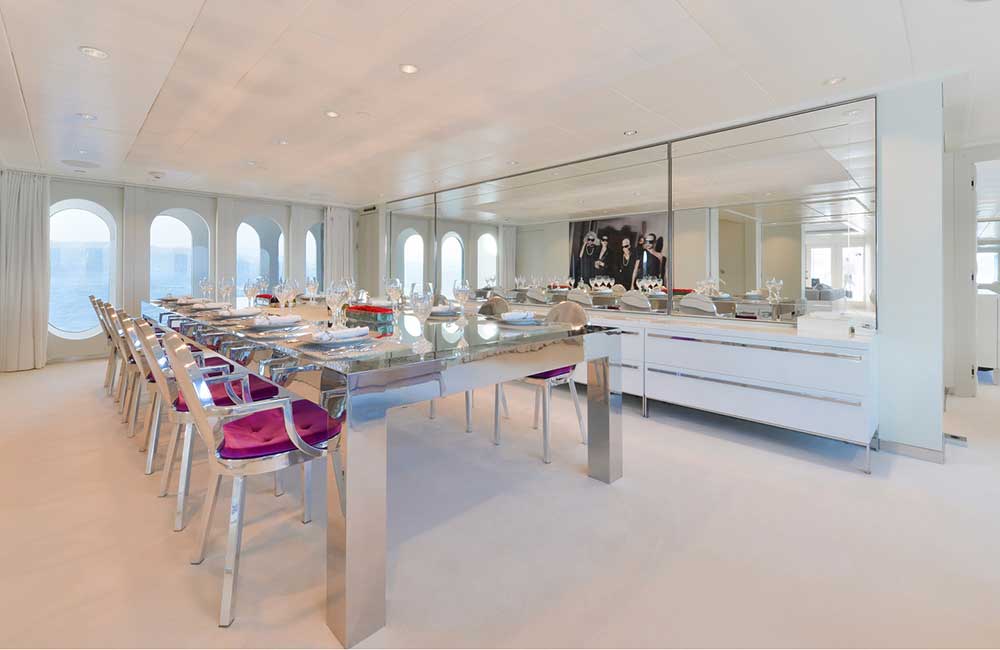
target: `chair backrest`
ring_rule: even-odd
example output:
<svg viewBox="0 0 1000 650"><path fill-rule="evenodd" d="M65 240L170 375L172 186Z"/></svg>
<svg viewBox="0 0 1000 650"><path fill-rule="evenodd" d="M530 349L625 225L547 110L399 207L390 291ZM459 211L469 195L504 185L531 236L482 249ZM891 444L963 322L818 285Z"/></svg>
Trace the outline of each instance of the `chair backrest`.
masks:
<svg viewBox="0 0 1000 650"><path fill-rule="evenodd" d="M612 287L612 291L613 295L618 296L622 296L626 294L627 290L625 286L621 284L614 284Z"/></svg>
<svg viewBox="0 0 1000 650"><path fill-rule="evenodd" d="M175 397L171 390L173 384L167 374L170 364L165 352L159 341L153 328L147 321L132 321L137 331L137 335L141 342L141 349L150 373L152 373L156 387L160 394L162 403L169 406L173 405Z"/></svg>
<svg viewBox="0 0 1000 650"><path fill-rule="evenodd" d="M586 325L588 321L587 313L582 306L577 303L569 301L563 301L551 308L545 318L545 323L555 323L566 324L576 327Z"/></svg>
<svg viewBox="0 0 1000 650"><path fill-rule="evenodd" d="M480 307L478 313L482 315L489 315L496 316L510 311L510 306L507 300L502 297L497 295L493 295Z"/></svg>
<svg viewBox="0 0 1000 650"><path fill-rule="evenodd" d="M99 324L106 337L110 340L111 338L111 333L106 322L106 319L102 308L99 303L102 302L93 295L89 295L89 299L94 310L98 318Z"/></svg>
<svg viewBox="0 0 1000 650"><path fill-rule="evenodd" d="M214 455L220 441L216 441L209 419L208 408L214 407L214 399L209 387L189 348L182 337L174 332L168 332L163 338L163 346L170 364L178 391L183 397L197 429L208 449L210 457Z"/></svg>
<svg viewBox="0 0 1000 650"><path fill-rule="evenodd" d="M124 339L124 332L119 314L117 310L109 304L105 303L105 308L109 323L113 333L112 340L117 347L123 359L128 359L132 357Z"/></svg>

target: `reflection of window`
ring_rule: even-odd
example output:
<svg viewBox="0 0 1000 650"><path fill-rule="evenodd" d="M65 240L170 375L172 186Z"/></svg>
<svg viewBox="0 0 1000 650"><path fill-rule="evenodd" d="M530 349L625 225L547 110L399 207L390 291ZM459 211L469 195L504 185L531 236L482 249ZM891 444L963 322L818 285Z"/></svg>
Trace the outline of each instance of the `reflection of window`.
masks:
<svg viewBox="0 0 1000 650"><path fill-rule="evenodd" d="M150 227L150 297L158 297L170 294L177 296L192 294L200 279L209 275L208 245L209 231L203 219L194 211L183 209L177 209L156 216Z"/></svg>
<svg viewBox="0 0 1000 650"><path fill-rule="evenodd" d="M87 296L92 295L103 300L110 300L114 251L113 222L109 213L100 206L83 201L71 200L54 204L50 211L50 288L49 323L52 328L64 332L77 334L97 329L99 323ZM89 207L63 207L68 205ZM98 211L105 213L99 217Z"/></svg>
<svg viewBox="0 0 1000 650"><path fill-rule="evenodd" d="M323 223L318 223L310 227L306 234L305 261L305 274L306 278L315 278L320 284L321 290L324 272L323 261Z"/></svg>
<svg viewBox="0 0 1000 650"><path fill-rule="evenodd" d="M477 283L480 288L496 283L497 269L497 241L494 235L487 233L480 236L477 241Z"/></svg>
<svg viewBox="0 0 1000 650"><path fill-rule="evenodd" d="M865 281L865 259L863 246L847 246L842 249L843 261L842 271L843 275L843 287L848 298L857 301L864 300L867 293Z"/></svg>
<svg viewBox="0 0 1000 650"><path fill-rule="evenodd" d="M278 277L282 280L286 279L285 272L284 236L283 233L278 236L277 249L278 271Z"/></svg>
<svg viewBox="0 0 1000 650"><path fill-rule="evenodd" d="M424 245L423 238L418 234L413 232L405 238L403 245L403 272L401 280L405 291L409 292L412 287L415 283L419 289L423 282L424 252Z"/></svg>
<svg viewBox="0 0 1000 650"><path fill-rule="evenodd" d="M1000 281L1000 218L989 214L978 216L977 231L977 268L976 279L977 285L991 285Z"/></svg>
<svg viewBox="0 0 1000 650"><path fill-rule="evenodd" d="M810 280L818 279L820 283L824 284L828 286L833 286L832 281L832 257L830 248L810 248L810 259L809 272Z"/></svg>
<svg viewBox="0 0 1000 650"><path fill-rule="evenodd" d="M441 251L441 294L453 299L453 289L456 282L463 280L464 253L461 239L456 233L447 233L442 240Z"/></svg>
<svg viewBox="0 0 1000 650"><path fill-rule="evenodd" d="M1000 279L1000 268L997 267L1000 265L1000 253L994 252L978 252L976 257L977 261L977 284L989 284L998 282Z"/></svg>
<svg viewBox="0 0 1000 650"><path fill-rule="evenodd" d="M282 263L284 259L283 245L284 241L283 233L277 223L267 218L256 217L248 219L238 226L236 239L237 259L237 275L236 280L242 296L242 288L246 282L261 277L265 278L269 289L279 282L282 275ZM241 304L247 302L244 297Z"/></svg>

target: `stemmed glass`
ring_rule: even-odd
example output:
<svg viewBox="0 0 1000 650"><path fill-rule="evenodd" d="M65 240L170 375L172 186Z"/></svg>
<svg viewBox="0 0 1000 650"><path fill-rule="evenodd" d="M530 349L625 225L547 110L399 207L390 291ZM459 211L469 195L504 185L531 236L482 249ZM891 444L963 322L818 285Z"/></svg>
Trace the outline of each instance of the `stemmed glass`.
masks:
<svg viewBox="0 0 1000 650"><path fill-rule="evenodd" d="M288 280L277 285L275 289L279 302L279 308L291 308L291 304L298 292L298 285L296 281L292 280Z"/></svg>
<svg viewBox="0 0 1000 650"><path fill-rule="evenodd" d="M207 277L203 277L199 282L199 287L201 292L202 298L209 299L211 298L212 288L212 284L211 280Z"/></svg>
<svg viewBox="0 0 1000 650"><path fill-rule="evenodd" d="M420 322L421 328L421 339L414 344L414 351L421 354L431 351L432 345L423 335L425 324L431 313L434 302L434 293L431 283L424 283L422 288L418 288L415 282L410 297L410 306L414 314Z"/></svg>
<svg viewBox="0 0 1000 650"><path fill-rule="evenodd" d="M326 303L332 314L333 327L342 327L344 320L343 307L349 299L350 292L350 288L348 284L345 280L337 280L329 284L324 294Z"/></svg>
<svg viewBox="0 0 1000 650"><path fill-rule="evenodd" d="M468 302L473 292L469 282L466 280L455 280L453 287L453 294L456 300L459 304L463 313Z"/></svg>
<svg viewBox="0 0 1000 650"><path fill-rule="evenodd" d="M314 277L310 277L305 280L305 288L308 300L311 302L314 302L317 294L319 284L317 279Z"/></svg>
<svg viewBox="0 0 1000 650"><path fill-rule="evenodd" d="M220 296L222 302L229 303L235 291L235 281L231 276L223 277L219 290Z"/></svg>

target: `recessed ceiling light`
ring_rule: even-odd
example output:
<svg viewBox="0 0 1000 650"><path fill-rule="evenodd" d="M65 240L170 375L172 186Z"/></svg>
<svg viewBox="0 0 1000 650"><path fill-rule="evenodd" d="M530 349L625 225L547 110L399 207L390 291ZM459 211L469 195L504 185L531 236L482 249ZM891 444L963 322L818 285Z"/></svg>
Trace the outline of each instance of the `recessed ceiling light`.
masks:
<svg viewBox="0 0 1000 650"><path fill-rule="evenodd" d="M339 117L339 113L335 111L330 110L325 112L325 115L330 118L335 118Z"/></svg>
<svg viewBox="0 0 1000 650"><path fill-rule="evenodd" d="M163 172L157 171L151 171L150 170L149 175L153 180L160 180L163 178L164 174Z"/></svg>
<svg viewBox="0 0 1000 650"><path fill-rule="evenodd" d="M416 74L419 70L418 66L411 64L400 64L399 67L400 71L405 74Z"/></svg>
<svg viewBox="0 0 1000 650"><path fill-rule="evenodd" d="M624 131L624 135L627 136L632 136L636 135L639 131L632 129Z"/></svg>
<svg viewBox="0 0 1000 650"><path fill-rule="evenodd" d="M507 162L507 165L511 166L515 166L519 164L519 162L515 160L511 160Z"/></svg>
<svg viewBox="0 0 1000 650"><path fill-rule="evenodd" d="M247 166L249 166L253 167L257 165L257 161L253 160L247 160L246 162Z"/></svg>
<svg viewBox="0 0 1000 650"><path fill-rule="evenodd" d="M81 112L76 113L77 118L87 121L97 121L97 116L93 114Z"/></svg>
<svg viewBox="0 0 1000 650"><path fill-rule="evenodd" d="M279 139L277 142L278 145L286 145L288 144L288 140L284 139Z"/></svg>
<svg viewBox="0 0 1000 650"><path fill-rule="evenodd" d="M823 83L823 85L830 86L834 86L846 81L846 77L840 76L837 76L826 79Z"/></svg>
<svg viewBox="0 0 1000 650"><path fill-rule="evenodd" d="M86 56L96 59L100 59L103 60L109 58L109 53L104 50L91 46L79 46L79 51Z"/></svg>

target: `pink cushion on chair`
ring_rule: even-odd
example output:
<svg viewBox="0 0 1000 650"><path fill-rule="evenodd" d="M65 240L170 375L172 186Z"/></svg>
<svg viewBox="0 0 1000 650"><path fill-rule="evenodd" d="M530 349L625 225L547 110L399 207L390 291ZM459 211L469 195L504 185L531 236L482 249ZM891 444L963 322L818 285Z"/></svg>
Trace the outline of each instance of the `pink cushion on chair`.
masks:
<svg viewBox="0 0 1000 650"><path fill-rule="evenodd" d="M572 366L563 367L548 371L531 375L529 377L533 379L547 379L556 377L574 372L575 366L571 365Z"/></svg>
<svg viewBox="0 0 1000 650"><path fill-rule="evenodd" d="M223 425L224 440L218 451L221 458L232 459L254 458L288 452L295 449L294 444L288 436L284 426L283 414L279 407L265 411L258 412ZM294 425L301 436L308 444L315 445L327 441L339 434L343 421L330 418L324 409L306 399L292 402L292 409Z"/></svg>
<svg viewBox="0 0 1000 650"><path fill-rule="evenodd" d="M249 385L252 401L258 401L273 398L278 394L279 390L277 386L255 375L249 375ZM217 382L209 385L213 400L217 406L232 406L233 404L226 391L224 383ZM173 404L178 412L187 412L188 408L182 395L179 395ZM238 397L242 398L242 382L234 380L231 384L234 392Z"/></svg>

